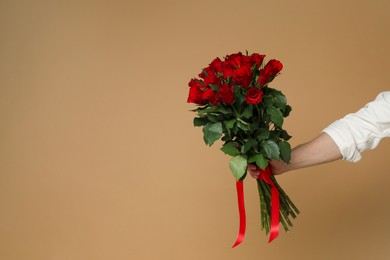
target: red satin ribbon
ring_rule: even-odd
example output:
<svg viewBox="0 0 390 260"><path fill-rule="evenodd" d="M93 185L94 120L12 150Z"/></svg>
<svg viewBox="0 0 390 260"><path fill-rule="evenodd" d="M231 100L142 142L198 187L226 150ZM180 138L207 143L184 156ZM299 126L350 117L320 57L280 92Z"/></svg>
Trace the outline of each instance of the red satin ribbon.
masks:
<svg viewBox="0 0 390 260"><path fill-rule="evenodd" d="M236 241L233 246L233 248L238 245L241 244L244 239L245 235L246 227L246 217L244 199L244 192L243 181L238 180L236 183L237 196L238 200L239 216L240 220L239 231Z"/></svg>
<svg viewBox="0 0 390 260"><path fill-rule="evenodd" d="M259 168L260 172L258 179L262 180L271 186L271 229L270 234L269 243L273 241L277 237L279 233L279 225L280 219L279 213L280 209L279 192L277 188L271 178L272 174L270 167L266 167L265 171ZM245 236L246 226L246 217L244 199L244 193L243 182L239 180L236 183L237 196L238 200L239 216L240 220L239 231L236 241L233 246L233 248L237 246L243 242Z"/></svg>

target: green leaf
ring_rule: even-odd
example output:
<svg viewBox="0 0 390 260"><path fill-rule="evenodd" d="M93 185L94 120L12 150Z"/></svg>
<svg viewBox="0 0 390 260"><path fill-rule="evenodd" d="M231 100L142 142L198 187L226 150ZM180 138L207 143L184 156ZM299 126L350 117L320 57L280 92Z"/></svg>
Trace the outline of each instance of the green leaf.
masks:
<svg viewBox="0 0 390 260"><path fill-rule="evenodd" d="M206 114L209 113L214 112L218 110L218 107L216 106L213 106L204 108L198 110L198 114L201 116Z"/></svg>
<svg viewBox="0 0 390 260"><path fill-rule="evenodd" d="M258 153L253 155L248 159L249 164L255 162L257 166L264 170L268 165L268 161L262 154Z"/></svg>
<svg viewBox="0 0 390 260"><path fill-rule="evenodd" d="M213 91L218 92L220 88L218 86L213 84L209 84L210 87Z"/></svg>
<svg viewBox="0 0 390 260"><path fill-rule="evenodd" d="M282 127L284 119L283 120L283 115L281 111L277 108L273 106L269 106L271 107L267 107L266 111L269 116L270 116L271 120L276 126L281 127Z"/></svg>
<svg viewBox="0 0 390 260"><path fill-rule="evenodd" d="M224 142L226 142L231 140L231 137L229 135L225 135L220 139Z"/></svg>
<svg viewBox="0 0 390 260"><path fill-rule="evenodd" d="M190 110L192 112L196 112L197 113L203 109L205 108L202 107L198 107L198 108Z"/></svg>
<svg viewBox="0 0 390 260"><path fill-rule="evenodd" d="M224 106L221 105L216 107L218 108L216 112L217 112L228 115L231 114L233 114L232 110L229 108L224 107Z"/></svg>
<svg viewBox="0 0 390 260"><path fill-rule="evenodd" d="M241 153L245 154L246 153L253 147L257 145L257 141L254 139L249 139L241 148Z"/></svg>
<svg viewBox="0 0 390 260"><path fill-rule="evenodd" d="M280 137L281 131L280 129L276 129L271 131L270 130L270 135L269 139L274 140L278 140Z"/></svg>
<svg viewBox="0 0 390 260"><path fill-rule="evenodd" d="M232 173L236 180L240 180L242 176L246 173L247 169L247 159L244 157L240 155L239 155L232 157L229 163L229 167L230 167Z"/></svg>
<svg viewBox="0 0 390 260"><path fill-rule="evenodd" d="M195 127L200 126L206 125L209 121L206 117L204 117L196 118L198 117L194 118L193 123Z"/></svg>
<svg viewBox="0 0 390 260"><path fill-rule="evenodd" d="M210 122L214 122L215 123L221 121L219 116L215 114L208 113L206 116Z"/></svg>
<svg viewBox="0 0 390 260"><path fill-rule="evenodd" d="M222 151L226 154L233 156L239 155L240 152L239 151L237 147L237 143L235 142L227 142L229 143L225 143L221 148Z"/></svg>
<svg viewBox="0 0 390 260"><path fill-rule="evenodd" d="M273 141L271 140L266 140L261 143L261 147L263 148L265 152L267 157L270 159L277 159L277 161L280 157L280 153L278 145Z"/></svg>
<svg viewBox="0 0 390 260"><path fill-rule="evenodd" d="M233 104L238 112L239 111L241 110L241 103L242 105L244 101L245 103L245 95L243 95L243 89L239 87L236 87L234 88L235 100Z"/></svg>
<svg viewBox="0 0 390 260"><path fill-rule="evenodd" d="M226 120L223 122L224 126L224 131L226 131L228 136L232 137L231 136L231 133L235 124L236 120L237 119L229 119L231 120Z"/></svg>
<svg viewBox="0 0 390 260"><path fill-rule="evenodd" d="M267 107L271 106L273 104L273 100L272 96L268 95L264 95L263 98L262 103Z"/></svg>
<svg viewBox="0 0 390 260"><path fill-rule="evenodd" d="M235 119L230 119L232 120L228 120L224 121L225 127L228 129L232 129L234 125L237 120Z"/></svg>
<svg viewBox="0 0 390 260"><path fill-rule="evenodd" d="M206 144L210 146L222 136L222 123L220 122L216 122L218 123L210 123L206 124L203 128L203 132L204 136L203 137Z"/></svg>
<svg viewBox="0 0 390 260"><path fill-rule="evenodd" d="M274 93L275 99L274 101L276 106L283 110L284 110L287 104L287 100L285 96L279 91L275 91Z"/></svg>
<svg viewBox="0 0 390 260"><path fill-rule="evenodd" d="M290 162L291 158L291 147L289 143L287 142L282 142L284 141L278 143L278 144L280 151L280 156L283 161L287 163Z"/></svg>
<svg viewBox="0 0 390 260"><path fill-rule="evenodd" d="M268 139L270 135L270 131L268 129L264 128L261 128L257 130L257 139L260 141Z"/></svg>
<svg viewBox="0 0 390 260"><path fill-rule="evenodd" d="M289 115L292 110L291 106L287 105L283 113L284 118L285 117L289 116Z"/></svg>
<svg viewBox="0 0 390 260"><path fill-rule="evenodd" d="M282 130L281 134L281 138L286 141L287 141L293 136L290 136L286 130Z"/></svg>
<svg viewBox="0 0 390 260"><path fill-rule="evenodd" d="M253 118L253 105L249 104L244 108L244 109L242 113L242 117L246 118L247 119L251 118L252 116Z"/></svg>
<svg viewBox="0 0 390 260"><path fill-rule="evenodd" d="M232 132L236 135L237 135L240 129L239 129L237 124L234 124L233 129L232 127Z"/></svg>
<svg viewBox="0 0 390 260"><path fill-rule="evenodd" d="M243 120L239 118L237 118L237 126L241 129L245 131L251 130L250 129L250 127L248 123Z"/></svg>

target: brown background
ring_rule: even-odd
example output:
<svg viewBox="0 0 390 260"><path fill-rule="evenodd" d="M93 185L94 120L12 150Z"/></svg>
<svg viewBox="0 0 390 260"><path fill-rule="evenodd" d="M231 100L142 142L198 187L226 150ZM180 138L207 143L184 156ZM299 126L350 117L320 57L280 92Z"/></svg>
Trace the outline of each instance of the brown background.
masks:
<svg viewBox="0 0 390 260"><path fill-rule="evenodd" d="M228 158L216 147L209 148L203 144L201 129L192 127L193 114L188 111L195 106L186 103L189 79L195 76L215 57L239 51L261 52L284 63L283 73L272 85L285 93L294 109L285 126L293 136L292 145L298 145L316 136L323 128L334 120L358 109L390 86L390 2L386 0L347 1L160 1L2 1L0 7L0 259L54 259L188 259L390 259L390 207L389 140L384 140L376 150L364 153L363 160L355 164L342 161L289 173L277 178L302 211L292 231L270 244L260 228L258 196L254 179L246 179L246 197L248 228L246 240L239 248L231 249L238 227L234 180L228 169Z"/></svg>

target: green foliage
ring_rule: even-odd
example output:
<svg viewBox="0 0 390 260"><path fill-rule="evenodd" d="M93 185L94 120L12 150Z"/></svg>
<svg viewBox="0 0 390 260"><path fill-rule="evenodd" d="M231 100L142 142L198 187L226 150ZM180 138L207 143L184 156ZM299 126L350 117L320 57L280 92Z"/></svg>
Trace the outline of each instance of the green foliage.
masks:
<svg viewBox="0 0 390 260"><path fill-rule="evenodd" d="M280 135L283 140L288 141L291 137L286 130L282 130L281 133L281 135Z"/></svg>
<svg viewBox="0 0 390 260"><path fill-rule="evenodd" d="M241 129L245 131L249 131L250 129L250 127L248 123L243 120L239 118L237 118L237 126Z"/></svg>
<svg viewBox="0 0 390 260"><path fill-rule="evenodd" d="M222 151L226 154L233 156L235 156L240 154L240 152L238 148L238 144L235 142L226 142L221 148Z"/></svg>
<svg viewBox="0 0 390 260"><path fill-rule="evenodd" d="M273 97L271 95L265 94L263 98L262 104L266 107L271 106L272 106L274 102L273 101ZM270 88L265 88L265 90L267 90Z"/></svg>
<svg viewBox="0 0 390 260"><path fill-rule="evenodd" d="M236 179L236 180L240 180L243 177L247 170L247 160L244 156L240 155L238 155L233 157L232 157L229 163L229 166L233 175Z"/></svg>
<svg viewBox="0 0 390 260"><path fill-rule="evenodd" d="M279 91L275 91L274 94L274 99L275 105L283 111L284 111L284 108L285 110L287 104L287 100L285 96Z"/></svg>
<svg viewBox="0 0 390 260"><path fill-rule="evenodd" d="M218 107L218 112L223 114L225 115L229 115L233 113L231 108L221 105L216 106Z"/></svg>
<svg viewBox="0 0 390 260"><path fill-rule="evenodd" d="M291 147L289 143L284 141L280 142L278 144L280 152L280 156L283 161L287 163L290 162L291 156Z"/></svg>
<svg viewBox="0 0 390 260"><path fill-rule="evenodd" d="M210 121L205 117L195 117L193 122L194 126L201 126L205 125Z"/></svg>
<svg viewBox="0 0 390 260"><path fill-rule="evenodd" d="M235 119L232 119L224 121L225 125L227 129L231 129L233 128L235 123L236 123L237 119L233 118Z"/></svg>
<svg viewBox="0 0 390 260"><path fill-rule="evenodd" d="M261 147L264 151L267 158L272 159L276 159L277 161L280 157L280 152L279 147L275 141L271 140L266 140L260 143Z"/></svg>
<svg viewBox="0 0 390 260"><path fill-rule="evenodd" d="M268 108L267 106L266 112L270 117L272 122L277 126L280 127L282 127L284 121L282 112L277 108L273 106L269 106Z"/></svg>
<svg viewBox="0 0 390 260"><path fill-rule="evenodd" d="M265 140L269 138L270 134L270 131L268 129L264 128L259 128L256 135L259 142L260 141Z"/></svg>
<svg viewBox="0 0 390 260"><path fill-rule="evenodd" d="M288 117L290 113L292 110L291 106L287 105L283 114L284 117Z"/></svg>
<svg viewBox="0 0 390 260"><path fill-rule="evenodd" d="M253 115L253 105L249 104L243 109L242 116L242 117L248 119L252 117Z"/></svg>
<svg viewBox="0 0 390 260"><path fill-rule="evenodd" d="M218 122L216 123L210 123L206 124L203 128L204 140L206 144L210 146L222 136L222 123Z"/></svg>
<svg viewBox="0 0 390 260"><path fill-rule="evenodd" d="M264 156L264 155L260 153L257 153L248 158L248 163L253 163L255 162L257 166L261 168L261 169L265 169L268 165L268 161Z"/></svg>
<svg viewBox="0 0 390 260"><path fill-rule="evenodd" d="M212 88L210 89L214 89L212 90L217 92L218 90L219 92L219 87L218 86L213 84L209 84L209 86Z"/></svg>
<svg viewBox="0 0 390 260"><path fill-rule="evenodd" d="M257 146L258 142L254 139L249 139L249 140L245 142L241 148L241 152L242 154L246 154L251 148Z"/></svg>
<svg viewBox="0 0 390 260"><path fill-rule="evenodd" d="M234 128L235 124L237 120L235 119L231 119L229 120L225 120L223 123L224 129L226 132L227 136L231 137L232 135L232 131ZM228 139L224 140L222 141L228 141Z"/></svg>

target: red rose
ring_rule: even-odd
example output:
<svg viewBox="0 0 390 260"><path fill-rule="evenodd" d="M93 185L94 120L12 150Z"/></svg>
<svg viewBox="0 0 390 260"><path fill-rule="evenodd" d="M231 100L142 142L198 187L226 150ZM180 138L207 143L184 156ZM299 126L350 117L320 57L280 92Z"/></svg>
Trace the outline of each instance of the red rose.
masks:
<svg viewBox="0 0 390 260"><path fill-rule="evenodd" d="M202 94L202 99L209 101L210 100L215 96L215 92L210 88L207 88Z"/></svg>
<svg viewBox="0 0 390 260"><path fill-rule="evenodd" d="M206 103L203 99L202 97L203 93L201 89L197 87L190 87L189 91L189 95L187 101L189 103L193 103L201 105L204 105Z"/></svg>
<svg viewBox="0 0 390 260"><path fill-rule="evenodd" d="M264 68L271 76L275 76L276 75L282 70L283 66L281 62L277 60L273 59L269 61Z"/></svg>
<svg viewBox="0 0 390 260"><path fill-rule="evenodd" d="M219 101L216 97L216 92L211 89L212 88L208 88L203 92L202 97L202 99L210 102L213 106L218 105Z"/></svg>
<svg viewBox="0 0 390 260"><path fill-rule="evenodd" d="M258 83L262 86L266 85L271 79L273 77L274 77L282 70L283 66L281 62L273 59L269 61L264 68L260 70L260 74L258 79Z"/></svg>
<svg viewBox="0 0 390 260"><path fill-rule="evenodd" d="M265 57L265 55L262 55L255 53L250 56L251 60L251 61L254 65L255 63L258 68L262 63Z"/></svg>
<svg viewBox="0 0 390 260"><path fill-rule="evenodd" d="M211 62L210 67L214 72L222 72L223 63L218 57L216 58Z"/></svg>
<svg viewBox="0 0 390 260"><path fill-rule="evenodd" d="M205 87L203 85L203 81L194 78L193 80L192 78L188 84L189 87L194 87L201 88Z"/></svg>
<svg viewBox="0 0 390 260"><path fill-rule="evenodd" d="M247 92L246 95L246 103L251 104L259 104L262 100L263 96L263 92L259 88L255 87L250 87Z"/></svg>
<svg viewBox="0 0 390 260"><path fill-rule="evenodd" d="M241 87L246 88L248 87L252 80L252 71L249 66L244 66L236 69L233 72L232 78L234 83L241 86Z"/></svg>
<svg viewBox="0 0 390 260"><path fill-rule="evenodd" d="M243 56L241 52L240 52L233 54L229 55L226 57L226 61L234 67L240 67L242 63Z"/></svg>
<svg viewBox="0 0 390 260"><path fill-rule="evenodd" d="M235 99L234 91L233 90L233 86L231 86L226 84L224 85L223 85L217 93L216 96L216 98L220 100L224 103L228 105L230 105Z"/></svg>
<svg viewBox="0 0 390 260"><path fill-rule="evenodd" d="M208 75L209 76L204 77L204 85L207 86L210 84L218 85L219 84L219 80L215 73L214 72Z"/></svg>
<svg viewBox="0 0 390 260"><path fill-rule="evenodd" d="M270 75L269 71L264 70L266 69L261 69L260 72L259 77L257 81L260 86L262 86L266 85L269 81L271 76Z"/></svg>
<svg viewBox="0 0 390 260"><path fill-rule="evenodd" d="M234 69L232 65L228 62L224 62L223 64L222 71L223 74L225 79L229 79L228 78L233 76L233 73Z"/></svg>
<svg viewBox="0 0 390 260"><path fill-rule="evenodd" d="M247 55L243 56L242 57L240 67L242 67L246 66L250 68L253 66L253 63L250 56L245 56Z"/></svg>
<svg viewBox="0 0 390 260"><path fill-rule="evenodd" d="M208 86L210 84L217 84L218 82L218 78L215 71L214 70L212 66L207 66L209 67L204 68L200 74L198 76L204 80L204 86Z"/></svg>
<svg viewBox="0 0 390 260"><path fill-rule="evenodd" d="M203 79L211 74L213 74L213 72L214 72L210 66L209 66L205 68L204 68L201 73L198 74L199 77Z"/></svg>

